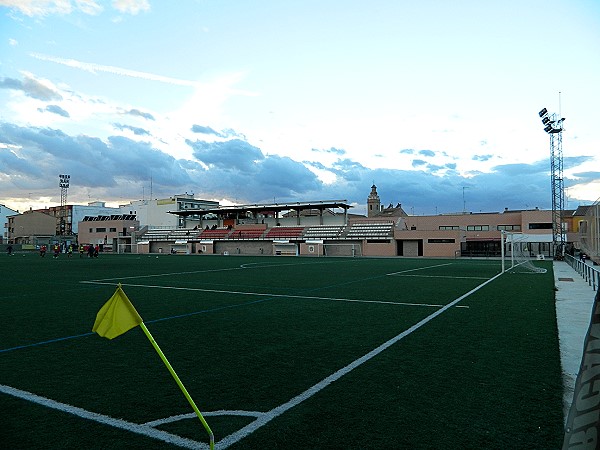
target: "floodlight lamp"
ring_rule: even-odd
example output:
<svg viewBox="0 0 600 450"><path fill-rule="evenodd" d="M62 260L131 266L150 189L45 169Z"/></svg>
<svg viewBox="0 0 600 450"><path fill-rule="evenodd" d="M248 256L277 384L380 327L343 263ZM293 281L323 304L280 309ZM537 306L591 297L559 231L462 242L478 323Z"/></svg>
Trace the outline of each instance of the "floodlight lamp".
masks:
<svg viewBox="0 0 600 450"><path fill-rule="evenodd" d="M538 113L539 115L539 117L543 117L543 116L547 115L548 112L546 108L544 108Z"/></svg>
<svg viewBox="0 0 600 450"><path fill-rule="evenodd" d="M546 116L542 118L542 123L545 125L549 123L550 121L550 119Z"/></svg>
<svg viewBox="0 0 600 450"><path fill-rule="evenodd" d="M552 125L547 125L544 129L544 131L549 133L549 131L550 133L552 129Z"/></svg>

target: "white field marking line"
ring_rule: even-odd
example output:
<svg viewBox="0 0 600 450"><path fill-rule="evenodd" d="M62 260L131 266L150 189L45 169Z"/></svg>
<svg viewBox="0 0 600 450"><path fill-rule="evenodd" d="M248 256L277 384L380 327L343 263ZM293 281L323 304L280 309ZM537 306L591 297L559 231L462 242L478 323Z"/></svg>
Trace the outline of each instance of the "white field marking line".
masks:
<svg viewBox="0 0 600 450"><path fill-rule="evenodd" d="M397 274L399 275L394 274L394 276L405 277L413 277L434 278L459 279L467 279L482 280L486 280L489 278L483 277L479 277L457 276L451 276L435 275L431 275L409 274Z"/></svg>
<svg viewBox="0 0 600 450"><path fill-rule="evenodd" d="M441 264L423 267L419 268L409 269L397 272L389 273L385 275L389 276L392 276L405 273L428 269L433 268L447 266L452 265L452 263L443 263L445 264Z"/></svg>
<svg viewBox="0 0 600 450"><path fill-rule="evenodd" d="M208 449L209 445L153 428L147 425L142 425L88 411L78 407L59 402L25 391L8 386L0 384L0 392L50 408L82 418L149 437L188 449Z"/></svg>
<svg viewBox="0 0 600 450"><path fill-rule="evenodd" d="M312 296L306 296L290 294L279 294L237 291L210 289L170 286L148 285L125 283L121 286L130 287L139 287L155 289L164 289L190 291L230 294L253 296L263 297L290 298L313 300L323 300L345 302L384 304L403 306L435 307L440 308L445 305L437 304L427 304L385 301L365 300L337 298ZM98 281L81 281L81 283L108 285L112 285L113 283L102 282ZM463 308L468 308L468 306L457 306Z"/></svg>
<svg viewBox="0 0 600 450"><path fill-rule="evenodd" d="M324 262L320 263L309 262L305 263L279 264L262 265L262 266L257 265L262 263L252 263L242 264L238 267L212 269L208 269L193 271L176 272L156 274L121 277L117 277L94 280L90 281L102 281L131 279L159 277L177 275L192 274L205 273L251 269L257 269L275 267L297 265L320 264L332 264L335 262Z"/></svg>
<svg viewBox="0 0 600 450"><path fill-rule="evenodd" d="M225 271L240 270L245 268L242 267L235 267L231 268L211 269L192 271L176 272L156 274L144 275L140 275L124 277L116 277L94 280L90 281L102 281L128 279L147 278L169 276L178 275L216 272ZM81 282L86 282L85 280Z"/></svg>
<svg viewBox="0 0 600 450"><path fill-rule="evenodd" d="M236 416L259 417L265 413L253 411L233 410L219 410L217 411L206 411L202 412L204 417L219 416ZM182 420L191 419L196 419L197 415L194 413L188 413L171 416L167 418L161 419L156 420L144 423L143 425L153 427Z"/></svg>
<svg viewBox="0 0 600 450"><path fill-rule="evenodd" d="M330 384L376 356L391 346L420 328L464 299L496 279L503 274L499 273L460 297L436 311L409 328L353 362L334 373L287 402L274 408L262 415L253 422L219 441L215 448L221 449L225 449L234 444L266 424L275 418L308 399L322 390Z"/></svg>

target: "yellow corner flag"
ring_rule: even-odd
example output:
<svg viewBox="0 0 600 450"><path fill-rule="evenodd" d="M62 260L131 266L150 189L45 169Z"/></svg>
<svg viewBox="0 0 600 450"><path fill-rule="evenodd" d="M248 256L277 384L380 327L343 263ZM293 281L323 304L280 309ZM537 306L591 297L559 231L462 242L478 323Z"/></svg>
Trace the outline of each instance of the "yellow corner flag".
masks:
<svg viewBox="0 0 600 450"><path fill-rule="evenodd" d="M141 328L169 371L201 422L209 436L209 446L210 450L214 450L214 434L186 389L164 354L156 342L133 305L130 301L119 283L117 289L113 295L102 307L97 314L95 322L93 326L92 331L103 337L112 339L124 333L137 326Z"/></svg>
<svg viewBox="0 0 600 450"><path fill-rule="evenodd" d="M97 314L95 322L93 326L92 331L103 337L112 339L143 323L142 319L119 284L114 294L103 306Z"/></svg>

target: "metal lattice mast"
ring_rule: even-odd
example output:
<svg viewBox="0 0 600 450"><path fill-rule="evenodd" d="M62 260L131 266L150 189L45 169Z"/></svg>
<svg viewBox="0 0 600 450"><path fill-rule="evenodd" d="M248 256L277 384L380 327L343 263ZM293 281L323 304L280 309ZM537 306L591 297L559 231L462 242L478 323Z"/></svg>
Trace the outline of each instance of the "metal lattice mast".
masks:
<svg viewBox="0 0 600 450"><path fill-rule="evenodd" d="M60 176L59 174L59 186L61 189L61 207L65 206L67 202L67 191L69 187L69 183L70 175L65 175L61 174Z"/></svg>
<svg viewBox="0 0 600 450"><path fill-rule="evenodd" d="M61 174L59 177L59 186L61 189L61 208L59 212L59 217L57 235L64 235L67 231L71 232L67 229L67 211L66 207L67 201L67 191L69 187L70 175Z"/></svg>
<svg viewBox="0 0 600 450"><path fill-rule="evenodd" d="M546 107L539 112L539 114L545 127L544 129L548 134L550 138L551 187L552 189L552 219L553 241L555 257L561 260L564 255L565 247L565 236L562 219L564 208L563 160L562 143L562 135L564 118L559 118L555 113L549 114Z"/></svg>

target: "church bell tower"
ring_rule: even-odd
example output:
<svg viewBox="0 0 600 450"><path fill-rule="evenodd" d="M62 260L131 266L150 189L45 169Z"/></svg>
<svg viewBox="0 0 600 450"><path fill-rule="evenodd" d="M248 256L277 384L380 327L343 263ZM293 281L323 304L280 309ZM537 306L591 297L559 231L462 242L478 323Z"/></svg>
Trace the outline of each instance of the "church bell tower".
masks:
<svg viewBox="0 0 600 450"><path fill-rule="evenodd" d="M374 183L371 188L371 192L368 197L367 202L367 217L372 217L381 211L381 203L379 195L378 195L376 187Z"/></svg>

